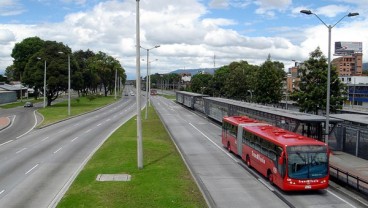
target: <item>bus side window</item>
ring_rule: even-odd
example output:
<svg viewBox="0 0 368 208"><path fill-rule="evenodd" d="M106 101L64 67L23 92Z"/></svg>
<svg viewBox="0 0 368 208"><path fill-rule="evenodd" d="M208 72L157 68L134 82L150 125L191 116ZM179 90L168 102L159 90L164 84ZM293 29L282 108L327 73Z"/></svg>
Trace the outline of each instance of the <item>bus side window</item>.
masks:
<svg viewBox="0 0 368 208"><path fill-rule="evenodd" d="M261 152L261 149L260 138L256 136L254 136L255 143L255 147L254 148L259 152Z"/></svg>

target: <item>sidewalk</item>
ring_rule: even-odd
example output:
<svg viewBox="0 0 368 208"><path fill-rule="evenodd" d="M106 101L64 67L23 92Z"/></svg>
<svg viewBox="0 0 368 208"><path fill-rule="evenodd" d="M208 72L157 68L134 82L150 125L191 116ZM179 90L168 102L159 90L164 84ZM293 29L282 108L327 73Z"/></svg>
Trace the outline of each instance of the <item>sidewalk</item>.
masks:
<svg viewBox="0 0 368 208"><path fill-rule="evenodd" d="M7 117L0 117L0 130L1 130L9 126L10 124L10 119Z"/></svg>
<svg viewBox="0 0 368 208"><path fill-rule="evenodd" d="M349 184L355 187L359 186L359 191L368 192L368 160L363 159L344 152L338 151L334 151L330 156L330 166L333 166L330 169L330 175L338 178L344 182ZM357 184L357 180L357 176L361 181L359 181L359 185ZM366 181L366 183L362 182L362 181Z"/></svg>

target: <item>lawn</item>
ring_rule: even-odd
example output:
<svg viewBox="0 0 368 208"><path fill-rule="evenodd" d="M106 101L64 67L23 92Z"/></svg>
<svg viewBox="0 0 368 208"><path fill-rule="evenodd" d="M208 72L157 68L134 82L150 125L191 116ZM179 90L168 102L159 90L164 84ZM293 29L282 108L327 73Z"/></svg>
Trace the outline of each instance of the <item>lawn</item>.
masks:
<svg viewBox="0 0 368 208"><path fill-rule="evenodd" d="M73 116L89 112L107 105L111 103L115 102L114 96L96 96L91 99L86 97L82 97L71 99L71 105L70 109L71 115L69 116ZM68 118L68 101L67 100L57 103L52 103L52 105L45 108L41 108L37 111L44 116L44 120L41 124L42 126L62 120Z"/></svg>
<svg viewBox="0 0 368 208"><path fill-rule="evenodd" d="M137 150L136 119L135 117L122 126L115 132L111 136L94 155L78 176L59 204L58 208L69 207L98 207L119 208L123 207L136 208L141 208L192 207L207 207L206 203L202 195L193 179L182 160L167 132L156 113L153 107L149 107L148 120L142 119L143 133L144 169L137 169ZM118 174L121 173L129 174L132 176L131 181L125 182L100 182L95 180L98 174Z"/></svg>

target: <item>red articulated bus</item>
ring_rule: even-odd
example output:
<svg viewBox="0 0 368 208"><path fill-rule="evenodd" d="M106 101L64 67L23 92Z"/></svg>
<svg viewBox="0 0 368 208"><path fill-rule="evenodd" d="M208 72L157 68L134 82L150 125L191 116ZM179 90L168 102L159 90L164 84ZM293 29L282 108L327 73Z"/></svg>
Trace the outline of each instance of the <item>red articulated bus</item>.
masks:
<svg viewBox="0 0 368 208"><path fill-rule="evenodd" d="M314 139L307 137L264 123L249 118L245 116L232 116L223 118L222 131L222 144L231 152L241 157L248 167L252 167L269 179L270 183L276 185L281 189L286 191L299 190L310 190L327 189L329 181L329 154L328 146L324 143Z"/></svg>

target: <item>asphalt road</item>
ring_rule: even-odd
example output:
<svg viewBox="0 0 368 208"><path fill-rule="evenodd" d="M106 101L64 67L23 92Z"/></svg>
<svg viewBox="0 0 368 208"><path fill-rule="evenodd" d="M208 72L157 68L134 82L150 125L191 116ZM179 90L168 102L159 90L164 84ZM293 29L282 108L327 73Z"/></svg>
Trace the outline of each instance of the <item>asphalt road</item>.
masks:
<svg viewBox="0 0 368 208"><path fill-rule="evenodd" d="M10 126L0 131L0 144L2 144L7 142L11 140L15 140L21 137L31 131L36 126L38 122L40 122L42 118L38 114L37 116L36 109L38 108L33 108L15 107L17 108L7 109L0 109L0 116L3 117L7 117L12 121Z"/></svg>
<svg viewBox="0 0 368 208"><path fill-rule="evenodd" d="M326 190L302 192L284 192L276 187L270 185L266 179L252 169L250 169L236 156L227 152L221 143L221 127L213 123L206 118L191 111L172 101L159 96L152 98L152 102L169 132L174 140L193 175L207 199L208 203L211 207L222 207L226 208L230 207L234 208L239 207L336 207L342 208L345 207L368 207L367 201L360 201L355 198L353 193L347 194L347 190L335 184Z"/></svg>
<svg viewBox="0 0 368 208"><path fill-rule="evenodd" d="M87 161L98 148L108 137L112 132L136 114L135 96L124 96L123 99L111 105L99 110L52 125L41 129L36 129L18 138L11 136L7 143L0 146L0 207L54 207L61 198L71 183ZM3 139L2 132L0 132L1 139ZM18 122L12 125L20 125Z"/></svg>

